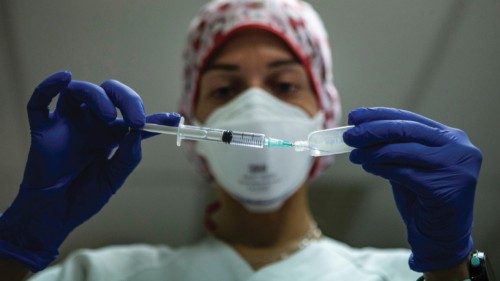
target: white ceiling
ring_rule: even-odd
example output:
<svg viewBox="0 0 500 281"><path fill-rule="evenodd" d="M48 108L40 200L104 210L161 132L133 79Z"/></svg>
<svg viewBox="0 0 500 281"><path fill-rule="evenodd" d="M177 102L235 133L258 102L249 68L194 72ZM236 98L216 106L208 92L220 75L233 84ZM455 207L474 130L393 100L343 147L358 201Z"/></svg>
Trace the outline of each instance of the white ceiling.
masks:
<svg viewBox="0 0 500 281"><path fill-rule="evenodd" d="M445 1L381 0L333 1L317 0L311 2L321 14L332 37L334 72L337 86L341 94L344 116L353 108L361 106L381 106L402 107L425 115L452 126L464 129L485 154L478 196L478 225L487 226L492 214L500 214L500 210L492 198L500 198L500 191L496 186L500 181L500 176L496 162L500 155L498 144L500 119L498 111L500 104L500 3L492 0L449 0ZM26 1L2 0L0 4L0 119L1 129L0 152L3 157L0 169L2 184L0 208L6 208L17 188L29 143L25 106L33 88L47 75L59 69L71 69L75 78L99 83L108 78L118 79L133 87L143 98L148 112L176 110L181 88L181 54L186 29L190 20L204 1L185 0L169 1L96 1L36 0ZM159 137L145 142L143 162L125 186L130 190L129 197L133 198L144 189L163 193L165 183L177 187L186 187L189 193L198 194L201 180L193 180L194 173L171 137ZM337 157L337 164L314 184L318 186L352 186L383 185L383 181L366 174L344 156Z"/></svg>

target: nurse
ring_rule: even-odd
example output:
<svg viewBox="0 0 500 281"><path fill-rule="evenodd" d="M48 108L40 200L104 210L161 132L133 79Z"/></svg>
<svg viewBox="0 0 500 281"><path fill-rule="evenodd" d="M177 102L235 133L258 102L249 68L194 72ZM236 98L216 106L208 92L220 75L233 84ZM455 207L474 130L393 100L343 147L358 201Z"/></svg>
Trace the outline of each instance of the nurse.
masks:
<svg viewBox="0 0 500 281"><path fill-rule="evenodd" d="M468 278L467 260L473 248L471 235L474 194L481 162L481 152L472 145L464 132L410 112L388 108L358 108L349 113L348 123L356 126L344 134L345 142L356 148L350 155L350 160L368 172L387 179L391 185L397 207L407 228L410 250L357 249L321 235L307 204L307 187L309 179L319 174L331 160L327 158L313 158L301 153L270 150L257 151L206 143L190 144L188 153L203 174L212 182L218 199L207 208L206 223L209 236L195 245L174 249L164 246L130 245L78 251L61 264L47 267L57 256L59 247L72 230L97 213L119 189L141 160L141 140L154 135L139 131L145 122L176 126L181 118L177 113L159 113L146 116L141 99L133 89L115 80L108 80L99 85L73 79L69 71L52 74L36 88L27 106L32 140L24 176L16 199L0 218L0 272L11 280L22 280L28 271L39 272L29 280L380 280L415 280L424 272L426 280L464 280ZM337 126L340 115L340 103L333 81L328 39L321 20L309 4L298 0L211 1L204 6L189 28L184 71L185 90L179 112L190 123L222 128L266 133L279 138L300 139L313 130ZM49 102L58 95L59 99L55 112L48 112ZM121 111L124 119L117 119L117 109Z"/></svg>

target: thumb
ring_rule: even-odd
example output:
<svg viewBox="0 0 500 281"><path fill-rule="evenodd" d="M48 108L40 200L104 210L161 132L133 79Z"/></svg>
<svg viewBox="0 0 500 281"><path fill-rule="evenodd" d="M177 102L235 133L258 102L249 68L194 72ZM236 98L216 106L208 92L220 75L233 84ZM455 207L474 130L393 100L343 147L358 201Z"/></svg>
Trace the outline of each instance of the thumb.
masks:
<svg viewBox="0 0 500 281"><path fill-rule="evenodd" d="M407 189L403 186L393 181L390 181L391 183L394 199L396 203L397 208L400 213L402 218L407 225L412 218L413 209L416 199L416 195L411 191Z"/></svg>
<svg viewBox="0 0 500 281"><path fill-rule="evenodd" d="M178 113L168 113L164 112L162 113L158 113L152 114L146 117L146 123L150 123L168 126L178 127L181 117ZM159 134L153 133L144 131L142 133L142 139L146 139Z"/></svg>
<svg viewBox="0 0 500 281"><path fill-rule="evenodd" d="M110 160L109 159L105 167L105 172L109 180L111 191L113 194L122 186L126 179L138 165L142 157L142 152L140 143L141 139L141 132L132 129L121 141L117 150Z"/></svg>

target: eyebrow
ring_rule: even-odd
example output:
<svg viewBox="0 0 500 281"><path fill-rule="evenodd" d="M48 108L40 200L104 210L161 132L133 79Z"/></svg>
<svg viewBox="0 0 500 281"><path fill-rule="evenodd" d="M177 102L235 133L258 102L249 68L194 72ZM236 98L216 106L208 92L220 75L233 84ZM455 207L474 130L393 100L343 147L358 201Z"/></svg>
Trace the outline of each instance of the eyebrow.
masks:
<svg viewBox="0 0 500 281"><path fill-rule="evenodd" d="M276 60L269 63L267 65L268 68L274 68L282 66L298 64L300 64L300 62L296 59L294 58L292 59Z"/></svg>
<svg viewBox="0 0 500 281"><path fill-rule="evenodd" d="M213 63L215 64L210 64L205 68L204 72L207 72L212 70L216 70L229 71L231 72L239 70L239 66L234 64L229 64Z"/></svg>
<svg viewBox="0 0 500 281"><path fill-rule="evenodd" d="M214 70L218 70L232 72L237 71L241 68L239 66L235 64L219 63L212 63L214 64L210 64L205 68L204 72L206 72ZM300 62L296 59L285 59L283 60L276 60L271 62L267 64L267 68L276 68L282 66L298 64L300 64Z"/></svg>

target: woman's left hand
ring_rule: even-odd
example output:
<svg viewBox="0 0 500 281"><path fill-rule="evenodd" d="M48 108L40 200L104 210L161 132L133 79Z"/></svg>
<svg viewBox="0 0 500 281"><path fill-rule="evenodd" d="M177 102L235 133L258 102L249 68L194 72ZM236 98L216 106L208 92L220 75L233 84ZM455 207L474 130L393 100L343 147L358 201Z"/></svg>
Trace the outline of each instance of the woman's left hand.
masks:
<svg viewBox="0 0 500 281"><path fill-rule="evenodd" d="M347 144L356 148L350 153L350 159L353 163L362 165L365 171L384 178L390 181L397 207L407 227L408 239L412 249L409 265L414 271L427 272L452 267L462 262L472 250L471 232L473 217L473 207L475 190L483 155L470 141L467 135L462 131L442 124L411 112L390 108L359 108L350 112L348 123L356 126L344 133L344 139Z"/></svg>

